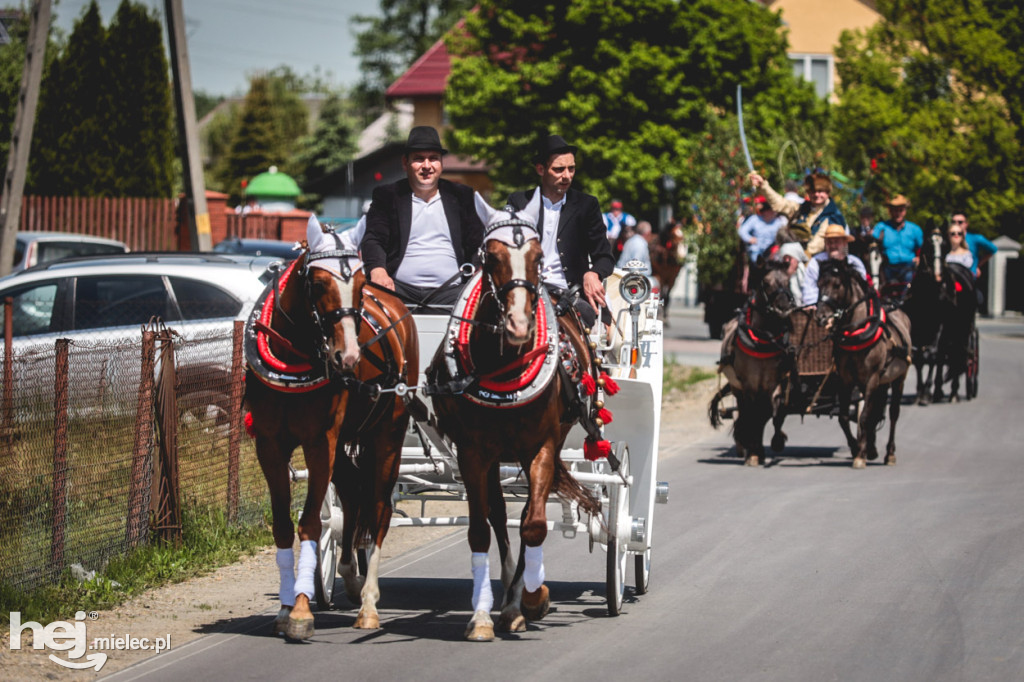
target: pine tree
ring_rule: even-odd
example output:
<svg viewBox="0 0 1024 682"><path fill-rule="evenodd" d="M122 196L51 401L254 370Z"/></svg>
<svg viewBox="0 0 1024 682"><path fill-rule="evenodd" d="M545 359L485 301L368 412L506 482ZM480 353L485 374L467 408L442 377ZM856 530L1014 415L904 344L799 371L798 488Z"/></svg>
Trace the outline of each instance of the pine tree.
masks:
<svg viewBox="0 0 1024 682"><path fill-rule="evenodd" d="M114 87L113 100L116 104L111 113L114 119L111 134L114 146L115 184L111 191L120 196L143 197L171 197L174 184L174 137L169 69L164 50L161 19L150 15L144 5L122 0L112 21L107 39L111 54L110 71Z"/></svg>
<svg viewBox="0 0 1024 682"><path fill-rule="evenodd" d="M235 203L240 200L242 192L242 182L268 170L271 165L279 165L285 156L279 136L279 128L271 97L269 80L263 76L251 79L250 88L243 105L238 125L233 134L229 149L217 172L221 185Z"/></svg>
<svg viewBox="0 0 1024 682"><path fill-rule="evenodd" d="M352 116L347 112L345 104L339 95L335 94L328 97L321 109L320 116L313 132L301 141L299 154L296 159L297 165L302 169L299 175L303 184L321 177L339 168L353 158L357 148L354 140L355 128Z"/></svg>

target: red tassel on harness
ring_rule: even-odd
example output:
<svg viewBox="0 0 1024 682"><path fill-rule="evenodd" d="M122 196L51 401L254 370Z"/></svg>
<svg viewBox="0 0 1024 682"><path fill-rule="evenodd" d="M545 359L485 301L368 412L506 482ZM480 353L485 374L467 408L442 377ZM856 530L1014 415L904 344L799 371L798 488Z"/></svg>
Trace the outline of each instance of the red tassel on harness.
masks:
<svg viewBox="0 0 1024 682"><path fill-rule="evenodd" d="M584 440L584 456L587 461L595 461L601 458L606 458L611 452L611 446L610 441L606 440L594 441L589 438Z"/></svg>
<svg viewBox="0 0 1024 682"><path fill-rule="evenodd" d="M587 396L588 395L593 395L596 390L596 384L594 378L589 374L584 374L581 380L582 385Z"/></svg>
<svg viewBox="0 0 1024 682"><path fill-rule="evenodd" d="M604 381L603 389L608 396L613 396L620 391L619 385L606 373L602 373L601 377Z"/></svg>
<svg viewBox="0 0 1024 682"><path fill-rule="evenodd" d="M606 408L602 408L598 410L596 417L602 420L605 425L609 424L613 421L613 417L611 411Z"/></svg>
<svg viewBox="0 0 1024 682"><path fill-rule="evenodd" d="M254 429L253 422L253 418L251 412L246 412L243 419L245 431L249 436L250 438L254 438L256 434Z"/></svg>

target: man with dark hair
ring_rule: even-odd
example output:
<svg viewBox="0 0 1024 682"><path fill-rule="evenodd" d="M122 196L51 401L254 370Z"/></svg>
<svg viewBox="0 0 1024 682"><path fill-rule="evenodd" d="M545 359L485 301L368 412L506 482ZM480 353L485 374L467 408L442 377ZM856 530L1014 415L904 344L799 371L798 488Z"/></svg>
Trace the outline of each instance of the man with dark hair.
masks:
<svg viewBox="0 0 1024 682"><path fill-rule="evenodd" d="M375 188L366 218L366 231L360 244L366 273L373 283L392 290L407 303L451 305L456 300L460 286L459 267L472 260L483 241L483 226L475 210L473 189L465 185L441 179L443 167L442 156L448 152L441 145L437 131L429 126L416 126L410 132L401 161L408 178Z"/></svg>
<svg viewBox="0 0 1024 682"><path fill-rule="evenodd" d="M536 193L540 193L542 202L538 224L544 255L543 281L551 287L566 289L575 285L582 288L582 299L576 304L586 326L593 327L598 309L606 307L603 280L612 274L615 264L599 204L595 197L571 188L576 169L576 146L570 145L560 135L549 135L543 139L533 159L540 183L536 189L514 192L507 201L516 210L523 209Z"/></svg>

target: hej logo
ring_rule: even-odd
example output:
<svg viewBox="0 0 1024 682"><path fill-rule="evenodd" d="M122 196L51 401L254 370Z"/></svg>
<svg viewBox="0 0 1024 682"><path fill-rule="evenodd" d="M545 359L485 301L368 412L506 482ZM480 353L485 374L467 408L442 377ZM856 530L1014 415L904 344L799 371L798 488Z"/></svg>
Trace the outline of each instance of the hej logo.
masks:
<svg viewBox="0 0 1024 682"><path fill-rule="evenodd" d="M44 648L56 651L68 651L68 661L50 653L49 659L65 667L76 669L94 668L98 672L107 660L107 654L100 652L88 654L83 661L78 661L85 653L88 646L85 620L87 615L83 610L75 613L75 622L55 621L44 627L38 622L31 621L21 624L21 612L10 612L10 649L21 650L21 633L27 629L31 630L33 637L32 648L39 650Z"/></svg>

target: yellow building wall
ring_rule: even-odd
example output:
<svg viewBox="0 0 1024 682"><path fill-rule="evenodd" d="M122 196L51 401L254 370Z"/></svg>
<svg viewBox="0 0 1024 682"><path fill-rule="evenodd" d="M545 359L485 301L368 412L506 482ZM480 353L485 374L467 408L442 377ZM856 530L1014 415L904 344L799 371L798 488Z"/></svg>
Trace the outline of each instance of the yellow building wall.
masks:
<svg viewBox="0 0 1024 682"><path fill-rule="evenodd" d="M880 14L873 8L872 3L855 0L776 0L767 4L774 11L781 11L781 16L788 33L790 52L799 53L832 54L839 40L840 33L846 29L865 29L875 24L880 18Z"/></svg>

